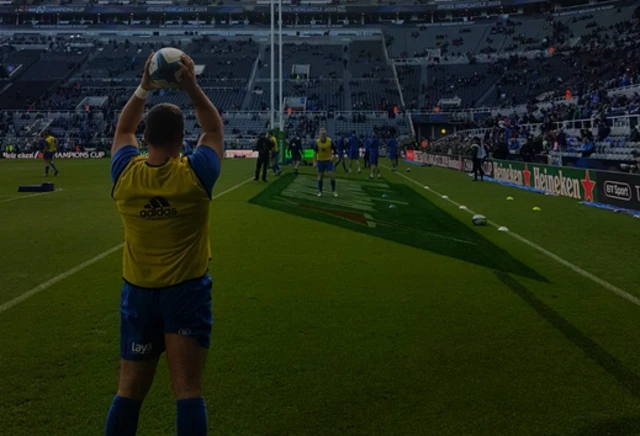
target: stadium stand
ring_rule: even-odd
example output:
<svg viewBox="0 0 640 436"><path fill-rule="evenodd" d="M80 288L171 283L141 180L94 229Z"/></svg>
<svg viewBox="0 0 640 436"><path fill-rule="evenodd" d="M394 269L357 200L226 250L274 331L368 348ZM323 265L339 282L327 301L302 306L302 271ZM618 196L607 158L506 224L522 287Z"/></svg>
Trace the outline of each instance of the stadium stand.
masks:
<svg viewBox="0 0 640 436"><path fill-rule="evenodd" d="M504 129L504 124L530 126L517 129L516 140L521 146L532 135L538 140L562 127L569 140L556 151L572 156L571 144L583 136L580 130L566 128L565 124L579 120L598 120L611 127L612 132L594 142L594 157L634 159L640 137L635 142L628 139L635 130L636 118L623 122L621 117L637 115L640 109L639 50L635 42L640 35L637 9L629 6L604 6L596 13L561 15L479 17L446 25L381 25L379 36L335 38L320 34L305 38L289 37L285 38L283 96L287 107L286 126L307 139L313 137L322 124L333 134L355 130L362 135L374 132L413 133L411 113L448 115L478 129ZM149 52L170 44L188 52L203 70L198 80L222 111L231 137L252 137L267 128L271 103L270 72L270 47L266 39L245 34L234 37L175 32L171 37L126 37L49 36L17 33L2 39L3 64L11 76L5 80L0 106L4 142L24 139L47 126L70 140L92 141L111 132L119 110L137 84L141 67ZM186 109L189 105L185 95L171 90L153 91L148 103L170 102ZM26 4L71 4L66 1L48 2L31 1ZM189 132L197 130L194 118L186 125ZM207 4L203 2L177 1L172 4ZM20 111L41 111L25 118ZM88 97L100 103L88 108ZM124 3L132 6L145 2L132 0ZM277 82L275 104L279 107ZM351 5L365 2L340 2Z"/></svg>

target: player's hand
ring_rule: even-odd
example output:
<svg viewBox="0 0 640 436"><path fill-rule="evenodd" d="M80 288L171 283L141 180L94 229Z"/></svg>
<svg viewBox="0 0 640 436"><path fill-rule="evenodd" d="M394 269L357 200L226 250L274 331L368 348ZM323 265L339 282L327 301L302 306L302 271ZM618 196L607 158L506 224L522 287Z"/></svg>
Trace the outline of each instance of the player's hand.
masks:
<svg viewBox="0 0 640 436"><path fill-rule="evenodd" d="M313 162L313 166L314 168L317 167L317 162Z"/></svg>
<svg viewBox="0 0 640 436"><path fill-rule="evenodd" d="M152 51L145 63L144 68L142 79L140 85L145 90L149 91L158 88L151 79L149 70L152 58L154 56L155 52Z"/></svg>
<svg viewBox="0 0 640 436"><path fill-rule="evenodd" d="M184 91L188 91L195 88L197 86L197 82L195 70L195 65L192 59L188 55L184 54L181 58L182 61L179 64L182 71L182 79L178 84L177 88Z"/></svg>

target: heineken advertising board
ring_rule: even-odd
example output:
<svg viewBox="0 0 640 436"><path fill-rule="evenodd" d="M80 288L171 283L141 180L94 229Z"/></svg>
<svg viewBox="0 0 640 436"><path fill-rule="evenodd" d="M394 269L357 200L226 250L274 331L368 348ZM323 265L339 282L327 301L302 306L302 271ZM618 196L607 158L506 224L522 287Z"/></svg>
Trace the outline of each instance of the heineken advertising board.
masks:
<svg viewBox="0 0 640 436"><path fill-rule="evenodd" d="M587 169L553 166L517 161L487 160L483 165L486 175L502 181L529 188L533 188L549 194L568 197L583 201L600 202L621 207L634 208L640 208L640 177L621 173L610 173ZM406 156L411 160L429 165L441 167L467 172L472 172L472 159L465 156L445 155L426 153L414 151L411 156ZM607 184L609 191L604 190L599 184L600 180L603 185ZM611 191L609 196L602 193ZM633 191L638 188L638 192Z"/></svg>
<svg viewBox="0 0 640 436"><path fill-rule="evenodd" d="M543 191L548 194L569 197L580 200L593 202L597 201L596 180L596 170L552 166L521 162L492 160L491 163L493 167L493 178L521 186L533 188Z"/></svg>

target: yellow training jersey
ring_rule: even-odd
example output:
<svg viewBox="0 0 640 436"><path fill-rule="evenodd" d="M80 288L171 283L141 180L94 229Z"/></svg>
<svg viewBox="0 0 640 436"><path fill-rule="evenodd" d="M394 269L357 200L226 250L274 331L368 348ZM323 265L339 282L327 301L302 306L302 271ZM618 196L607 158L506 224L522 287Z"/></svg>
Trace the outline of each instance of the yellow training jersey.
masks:
<svg viewBox="0 0 640 436"><path fill-rule="evenodd" d="M333 146L331 138L326 138L324 142L320 139L316 139L316 145L317 161L331 161L332 157Z"/></svg>
<svg viewBox="0 0 640 436"><path fill-rule="evenodd" d="M209 219L210 197L193 170L187 157L170 159L166 164L158 167L150 166L142 155L132 158L117 179L113 189L113 195L124 225L125 238L123 254L123 279L133 285L145 288L159 288L175 285L188 280L202 277L207 271L211 256L209 236Z"/></svg>
<svg viewBox="0 0 640 436"><path fill-rule="evenodd" d="M45 138L46 146L46 150L47 152L51 152L56 151L57 147L57 143L56 139L52 136L49 136Z"/></svg>
<svg viewBox="0 0 640 436"><path fill-rule="evenodd" d="M269 139L273 144L273 146L274 146L272 151L277 152L278 150L278 142L275 136L270 136Z"/></svg>

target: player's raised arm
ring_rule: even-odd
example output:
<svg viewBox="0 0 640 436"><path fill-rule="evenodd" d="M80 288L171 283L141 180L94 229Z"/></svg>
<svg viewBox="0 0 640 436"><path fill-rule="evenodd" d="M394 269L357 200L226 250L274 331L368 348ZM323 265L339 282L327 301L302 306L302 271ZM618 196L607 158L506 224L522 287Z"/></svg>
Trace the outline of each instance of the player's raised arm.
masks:
<svg viewBox="0 0 640 436"><path fill-rule="evenodd" d="M144 112L145 102L149 92L155 87L150 77L149 68L154 53L151 53L145 63L142 80L140 84L123 109L118 120L113 140L111 152L112 157L115 156L116 152L123 147L128 146L133 146L137 147L137 142L135 133L142 119Z"/></svg>
<svg viewBox="0 0 640 436"><path fill-rule="evenodd" d="M224 156L223 122L219 113L211 101L199 86L196 81L195 65L192 59L185 54L182 58L181 68L183 73L179 88L188 94L194 107L197 118L202 130L202 134L198 142L198 146L206 146L212 148L217 154L221 162Z"/></svg>

